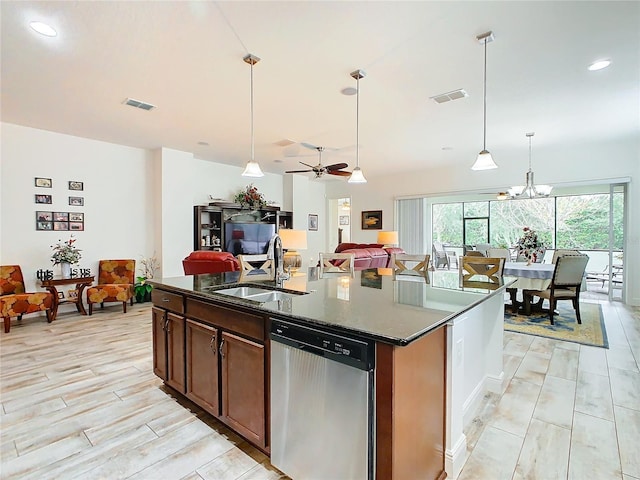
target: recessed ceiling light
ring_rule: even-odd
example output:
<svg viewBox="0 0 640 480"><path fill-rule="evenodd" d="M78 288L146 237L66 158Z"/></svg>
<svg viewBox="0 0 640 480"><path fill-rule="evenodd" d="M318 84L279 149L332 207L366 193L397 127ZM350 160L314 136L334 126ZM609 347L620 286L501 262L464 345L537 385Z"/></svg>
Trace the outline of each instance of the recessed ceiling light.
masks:
<svg viewBox="0 0 640 480"><path fill-rule="evenodd" d="M209 146L209 143L205 141L201 141L197 142L199 144L197 145L205 146Z"/></svg>
<svg viewBox="0 0 640 480"><path fill-rule="evenodd" d="M274 163L282 163L282 160L280 159L274 159Z"/></svg>
<svg viewBox="0 0 640 480"><path fill-rule="evenodd" d="M593 71L595 71L603 69L609 66L610 66L611 62L610 60L599 60L589 65L588 70Z"/></svg>
<svg viewBox="0 0 640 480"><path fill-rule="evenodd" d="M445 146L446 147L442 147L443 152L444 151L448 151L453 150L453 147Z"/></svg>
<svg viewBox="0 0 640 480"><path fill-rule="evenodd" d="M353 87L346 87L342 89L341 92L343 95L352 96L356 94L357 93L357 89Z"/></svg>
<svg viewBox="0 0 640 480"><path fill-rule="evenodd" d="M42 22L34 21L29 24L32 29L38 33L45 36L52 37L58 36L55 29L49 25Z"/></svg>

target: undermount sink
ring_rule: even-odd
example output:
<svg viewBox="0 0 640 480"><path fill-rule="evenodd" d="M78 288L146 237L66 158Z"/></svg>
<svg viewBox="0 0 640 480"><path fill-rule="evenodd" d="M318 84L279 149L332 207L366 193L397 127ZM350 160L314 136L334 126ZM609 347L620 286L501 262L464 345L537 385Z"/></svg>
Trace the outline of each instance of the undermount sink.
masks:
<svg viewBox="0 0 640 480"><path fill-rule="evenodd" d="M287 299L300 295L306 294L306 292L287 292L256 287L250 287L242 286L216 290L211 293L213 293L231 296L238 298L245 299L261 303Z"/></svg>

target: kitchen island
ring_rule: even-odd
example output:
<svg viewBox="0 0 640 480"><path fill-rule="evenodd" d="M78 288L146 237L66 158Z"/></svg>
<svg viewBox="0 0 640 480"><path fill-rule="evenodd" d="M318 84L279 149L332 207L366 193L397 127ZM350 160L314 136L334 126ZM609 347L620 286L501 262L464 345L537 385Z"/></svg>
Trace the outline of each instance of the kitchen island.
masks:
<svg viewBox="0 0 640 480"><path fill-rule="evenodd" d="M430 272L428 278L389 276L384 269L362 270L353 276L344 275L319 277L317 269L310 269L307 274L295 276L279 285L272 280L239 277L239 272L169 278L153 281L154 371L173 389L192 400L266 453L271 454L272 442L281 433L271 430L272 343L270 336L272 323L283 322L370 343L374 351L370 385L373 406L370 410L369 477L381 479L425 478L436 479L457 474L463 462L466 443L462 430L486 389L499 390L502 377L502 329L504 285L468 288L459 286L457 272ZM283 293L266 296L243 297L238 292L249 292L248 287ZM328 424L332 421L330 413L323 413Z"/></svg>

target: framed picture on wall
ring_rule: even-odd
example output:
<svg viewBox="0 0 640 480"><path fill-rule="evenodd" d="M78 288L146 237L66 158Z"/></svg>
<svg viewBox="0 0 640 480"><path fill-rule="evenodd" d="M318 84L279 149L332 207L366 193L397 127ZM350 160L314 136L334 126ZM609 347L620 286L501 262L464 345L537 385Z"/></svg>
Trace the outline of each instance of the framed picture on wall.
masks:
<svg viewBox="0 0 640 480"><path fill-rule="evenodd" d="M350 217L347 215L342 215L340 216L339 217L339 225L349 225L349 221Z"/></svg>
<svg viewBox="0 0 640 480"><path fill-rule="evenodd" d="M84 198L82 197L78 197L70 196L69 199L69 205L74 206L84 206Z"/></svg>
<svg viewBox="0 0 640 480"><path fill-rule="evenodd" d="M52 188L52 182L51 178L49 178L35 177L35 186L37 187L48 188Z"/></svg>
<svg viewBox="0 0 640 480"><path fill-rule="evenodd" d="M35 203L40 204L52 204L52 195L40 195L36 194L35 197Z"/></svg>
<svg viewBox="0 0 640 480"><path fill-rule="evenodd" d="M69 230L69 222L63 221L54 221L54 228L52 228L56 231L65 231Z"/></svg>
<svg viewBox="0 0 640 480"><path fill-rule="evenodd" d="M378 230L382 229L382 210L377 210L375 211L362 211L362 230L372 230L370 229Z"/></svg>
<svg viewBox="0 0 640 480"><path fill-rule="evenodd" d="M51 222L53 219L53 213L49 211L36 211L36 221L42 221Z"/></svg>
<svg viewBox="0 0 640 480"><path fill-rule="evenodd" d="M53 222L49 221L37 221L36 224L36 230L43 230L48 231L53 230Z"/></svg>
<svg viewBox="0 0 640 480"><path fill-rule="evenodd" d="M69 213L67 212L54 212L53 219L57 222L68 222L69 220Z"/></svg>
<svg viewBox="0 0 640 480"><path fill-rule="evenodd" d="M82 191L83 189L83 182L77 181L69 181L68 184L68 188L69 190Z"/></svg>
<svg viewBox="0 0 640 480"><path fill-rule="evenodd" d="M84 231L84 222L69 222L69 230L74 231Z"/></svg>
<svg viewBox="0 0 640 480"><path fill-rule="evenodd" d="M318 229L318 215L316 214L309 214L308 217L308 230L313 231L317 231Z"/></svg>
<svg viewBox="0 0 640 480"><path fill-rule="evenodd" d="M84 213L70 212L69 213L69 221L72 222L84 222Z"/></svg>

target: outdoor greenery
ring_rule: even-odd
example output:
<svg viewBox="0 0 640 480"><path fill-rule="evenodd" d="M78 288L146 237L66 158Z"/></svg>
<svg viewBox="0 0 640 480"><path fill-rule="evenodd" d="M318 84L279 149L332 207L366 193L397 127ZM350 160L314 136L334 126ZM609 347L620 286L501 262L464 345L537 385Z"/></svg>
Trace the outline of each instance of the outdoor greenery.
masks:
<svg viewBox="0 0 640 480"><path fill-rule="evenodd" d="M607 250L609 246L609 194L590 194L534 199L521 199L517 200L434 204L432 208L432 239L452 246L460 247L464 244L490 243L497 247L510 247L515 245L522 236L522 228L528 227L537 232L540 241L548 248L577 248L587 250ZM613 250L623 250L623 193L613 193L614 215L613 221L614 231Z"/></svg>

